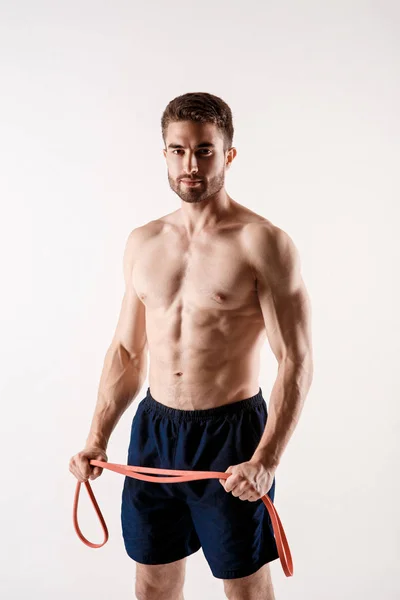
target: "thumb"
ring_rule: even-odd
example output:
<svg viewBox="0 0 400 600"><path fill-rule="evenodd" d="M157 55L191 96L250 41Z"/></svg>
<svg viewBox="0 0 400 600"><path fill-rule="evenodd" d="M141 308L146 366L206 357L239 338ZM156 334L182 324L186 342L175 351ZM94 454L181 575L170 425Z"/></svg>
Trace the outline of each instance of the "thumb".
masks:
<svg viewBox="0 0 400 600"><path fill-rule="evenodd" d="M92 471L90 475L90 479L93 480L100 476L103 470L103 468L98 466L93 466L91 467ZM104 456L100 455L98 455L97 457L96 455L96 460L101 460L99 461L107 462L107 461Z"/></svg>
<svg viewBox="0 0 400 600"><path fill-rule="evenodd" d="M225 488L225 484L227 480L228 479L219 479L220 482L223 487ZM225 473L231 473L233 468L234 467L230 466L226 469Z"/></svg>
<svg viewBox="0 0 400 600"><path fill-rule="evenodd" d="M91 478L92 480L99 476L101 474L102 470L100 467L96 466L97 467L94 467L90 476L90 480Z"/></svg>

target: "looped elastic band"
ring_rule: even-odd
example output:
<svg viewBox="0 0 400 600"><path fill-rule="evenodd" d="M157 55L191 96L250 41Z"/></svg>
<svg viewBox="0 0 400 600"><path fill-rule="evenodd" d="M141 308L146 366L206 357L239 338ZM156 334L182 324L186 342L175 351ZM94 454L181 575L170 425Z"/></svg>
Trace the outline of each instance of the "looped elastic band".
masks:
<svg viewBox="0 0 400 600"><path fill-rule="evenodd" d="M145 481L160 483L173 483L193 481L204 479L228 479L231 473L218 472L214 471L197 471L164 469L115 464L98 460L92 459L89 464L116 472L129 477ZM293 575L293 563L291 553L281 521L275 508L268 495L264 495L261 499L265 505L269 513L271 519L279 556L284 573L288 577ZM73 509L73 522L75 530L79 538L88 546L92 548L101 548L108 540L108 530L102 514L88 480L84 482L103 529L104 535L104 541L99 544L95 544L87 540L83 535L79 527L77 515L78 509L78 504L81 482L78 480L75 493ZM158 475L168 475L165 477L145 475L141 473L152 473Z"/></svg>

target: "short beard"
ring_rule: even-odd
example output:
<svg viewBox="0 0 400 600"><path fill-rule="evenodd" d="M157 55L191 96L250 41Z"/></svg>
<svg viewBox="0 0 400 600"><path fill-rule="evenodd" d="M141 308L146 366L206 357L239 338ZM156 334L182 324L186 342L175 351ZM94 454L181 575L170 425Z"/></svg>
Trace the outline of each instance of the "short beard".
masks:
<svg viewBox="0 0 400 600"><path fill-rule="evenodd" d="M182 188L180 182L175 182L168 173L168 180L170 187L184 202L191 203L197 203L208 200L208 199L216 194L223 188L225 181L225 171L223 170L209 181L207 187L201 191L196 188L192 188L187 187L184 191Z"/></svg>

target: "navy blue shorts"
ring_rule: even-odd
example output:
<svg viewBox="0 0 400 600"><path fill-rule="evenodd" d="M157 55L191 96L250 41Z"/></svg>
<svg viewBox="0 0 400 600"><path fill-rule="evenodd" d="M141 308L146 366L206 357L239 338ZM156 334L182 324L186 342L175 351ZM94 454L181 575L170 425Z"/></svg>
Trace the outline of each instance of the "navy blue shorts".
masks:
<svg viewBox="0 0 400 600"><path fill-rule="evenodd" d="M264 564L279 558L269 513L261 499L254 502L241 500L225 490L217 478L190 482L166 483L146 482L125 476L121 506L121 520L124 543L128 555L137 562L147 564L164 564L179 560L202 549L214 577L224 579L230 579L247 576L255 572ZM228 467L249 460L258 445L267 421L267 406L260 389L255 396L226 405L200 410L184 410L168 407L152 398L149 387L146 396L139 404L132 422L127 464L146 467L225 472ZM274 502L275 480L267 495Z"/></svg>

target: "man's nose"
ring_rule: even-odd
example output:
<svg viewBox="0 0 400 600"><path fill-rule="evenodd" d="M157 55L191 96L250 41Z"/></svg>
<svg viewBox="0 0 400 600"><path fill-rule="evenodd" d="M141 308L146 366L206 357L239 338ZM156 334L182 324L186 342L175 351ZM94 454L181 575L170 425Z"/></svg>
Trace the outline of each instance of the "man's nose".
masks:
<svg viewBox="0 0 400 600"><path fill-rule="evenodd" d="M189 174L191 173L195 173L198 171L197 160L195 156L188 153L185 158L184 161L184 168L185 172Z"/></svg>

